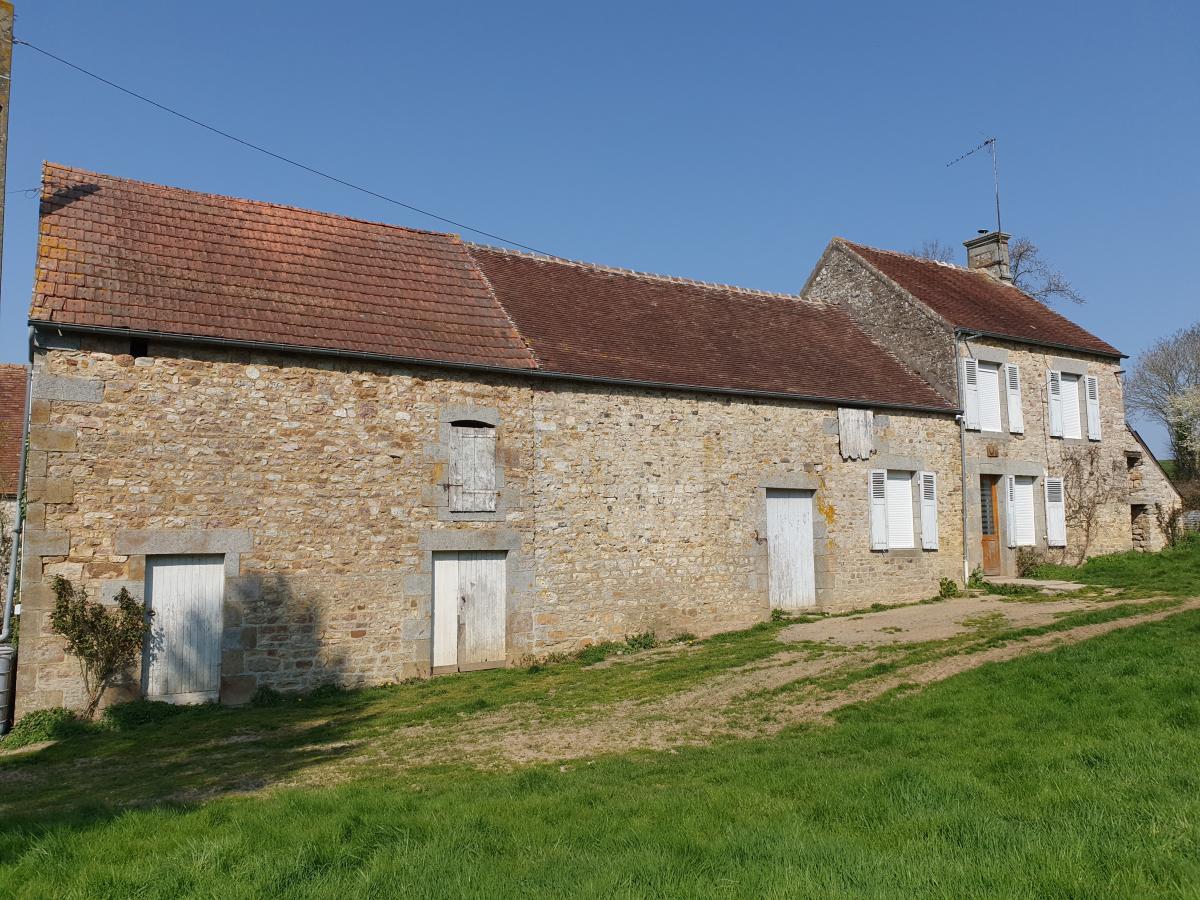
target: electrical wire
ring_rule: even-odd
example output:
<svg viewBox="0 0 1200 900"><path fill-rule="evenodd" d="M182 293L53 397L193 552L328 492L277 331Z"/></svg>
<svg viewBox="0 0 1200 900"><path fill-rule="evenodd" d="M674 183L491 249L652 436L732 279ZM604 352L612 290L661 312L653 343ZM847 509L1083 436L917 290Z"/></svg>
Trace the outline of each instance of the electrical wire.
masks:
<svg viewBox="0 0 1200 900"><path fill-rule="evenodd" d="M284 163L342 186L416 213L493 240L539 254L560 258L528 245L438 214L391 197L333 175L273 151L204 122L131 89L127 88L27 41L14 39L13 44L24 46L44 56L114 89L219 136Z"/></svg>

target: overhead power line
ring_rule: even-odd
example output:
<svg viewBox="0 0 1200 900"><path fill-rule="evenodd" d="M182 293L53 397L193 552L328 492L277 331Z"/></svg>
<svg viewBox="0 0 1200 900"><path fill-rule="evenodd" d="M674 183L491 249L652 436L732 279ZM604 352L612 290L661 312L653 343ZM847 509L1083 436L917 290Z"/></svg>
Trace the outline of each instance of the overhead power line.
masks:
<svg viewBox="0 0 1200 900"><path fill-rule="evenodd" d="M548 256L554 255L525 244L449 218L380 193L290 158L204 122L131 89L127 88L27 41L14 39L14 44L24 46L105 85L210 132L279 161L342 186L463 230L515 247Z"/></svg>

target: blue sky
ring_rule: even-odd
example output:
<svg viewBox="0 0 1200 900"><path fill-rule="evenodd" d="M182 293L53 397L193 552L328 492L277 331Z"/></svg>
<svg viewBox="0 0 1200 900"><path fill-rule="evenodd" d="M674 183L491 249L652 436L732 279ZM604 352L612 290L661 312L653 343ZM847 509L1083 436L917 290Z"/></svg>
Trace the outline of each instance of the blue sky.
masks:
<svg viewBox="0 0 1200 900"><path fill-rule="evenodd" d="M1034 239L1090 302L1063 311L1132 355L1160 336L1200 318L1194 270L1200 244L1199 10L1195 4L1054 3L700 4L161 2L96 3L17 0L17 36L235 134L418 206L563 256L779 291L797 291L832 235L905 251L933 238L956 246L993 221L991 170L982 153L948 169L947 162L993 133L998 134L1005 229ZM8 170L9 191L38 185L42 159L155 182L297 205L418 227L445 228L435 221L328 183L209 135L17 46L15 53ZM23 360L36 234L37 200L11 192L7 198L0 360Z"/></svg>

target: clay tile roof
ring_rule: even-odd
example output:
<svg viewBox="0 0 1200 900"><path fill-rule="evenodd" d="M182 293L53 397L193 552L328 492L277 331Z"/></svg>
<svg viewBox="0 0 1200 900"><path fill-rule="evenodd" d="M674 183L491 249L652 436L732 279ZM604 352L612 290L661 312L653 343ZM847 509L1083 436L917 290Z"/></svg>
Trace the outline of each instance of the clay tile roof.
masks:
<svg viewBox="0 0 1200 900"><path fill-rule="evenodd" d="M147 184L46 163L44 170L37 279L30 318L57 323L286 344L300 347L349 350L400 357L523 368L534 366L529 353L456 236L384 225L310 211Z"/></svg>
<svg viewBox="0 0 1200 900"><path fill-rule="evenodd" d="M22 450L22 437L27 388L27 368L18 364L0 364L0 496L9 496L17 494L20 461Z"/></svg>
<svg viewBox="0 0 1200 900"><path fill-rule="evenodd" d="M1120 351L1012 285L1001 282L986 273L843 241L845 245L918 299L930 307L952 326L1009 338L1013 340L1052 345L1108 356L1122 356Z"/></svg>
<svg viewBox="0 0 1200 900"><path fill-rule="evenodd" d="M781 393L836 400L945 409L951 408L925 383L867 337L845 314L833 307L790 295L772 294L471 245L472 254L544 369L586 376L663 384Z"/></svg>
<svg viewBox="0 0 1200 900"><path fill-rule="evenodd" d="M157 186L49 164L45 165L37 277L31 313L32 321L377 354L383 356L698 388L774 393L857 403L953 411L946 401L831 306L778 295L467 245L454 235L426 232L269 204Z"/></svg>

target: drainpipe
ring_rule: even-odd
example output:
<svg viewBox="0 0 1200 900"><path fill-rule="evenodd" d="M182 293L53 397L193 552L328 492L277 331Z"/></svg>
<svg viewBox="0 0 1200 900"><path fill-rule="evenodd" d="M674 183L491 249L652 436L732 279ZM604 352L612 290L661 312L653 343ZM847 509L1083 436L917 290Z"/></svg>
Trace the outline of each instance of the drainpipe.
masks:
<svg viewBox="0 0 1200 900"><path fill-rule="evenodd" d="M968 486L965 411L966 407L965 396L961 379L961 367L959 361L959 344L981 336L976 333L967 333L957 329L955 333L954 360L955 379L959 406L962 411L957 417L959 425L961 486L962 533L963 574L964 586L968 583L970 576L970 564L967 535L969 528L970 512L967 501L967 490ZM968 353L970 353L969 343L967 345Z"/></svg>
<svg viewBox="0 0 1200 900"><path fill-rule="evenodd" d="M17 571L23 532L25 509L25 476L33 374L33 356L34 330L31 325L28 330L29 336L29 353L30 365L28 378L25 411L22 427L21 446L22 450L19 463L17 504L10 561L4 603L2 625L0 629L0 643L8 643L11 638Z"/></svg>

